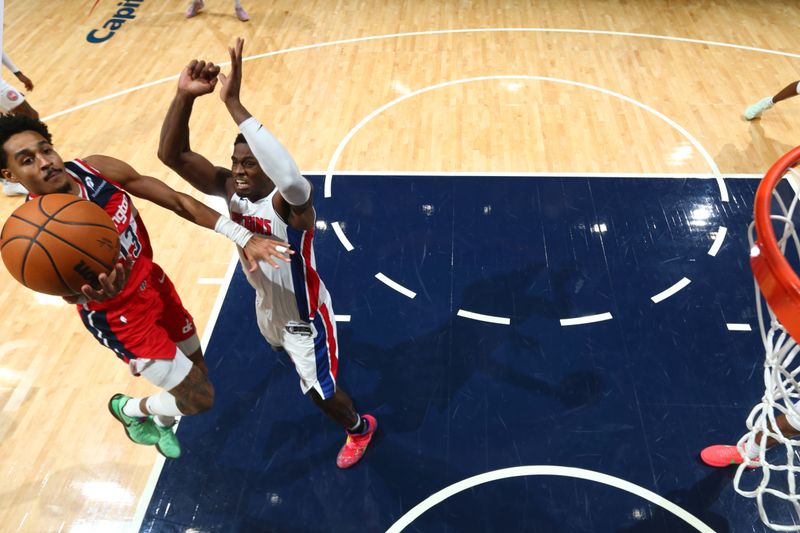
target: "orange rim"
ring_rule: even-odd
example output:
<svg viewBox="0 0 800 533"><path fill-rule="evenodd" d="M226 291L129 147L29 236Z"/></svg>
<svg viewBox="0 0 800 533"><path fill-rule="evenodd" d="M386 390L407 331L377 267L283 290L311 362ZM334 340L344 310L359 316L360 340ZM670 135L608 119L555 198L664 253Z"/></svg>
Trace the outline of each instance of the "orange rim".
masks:
<svg viewBox="0 0 800 533"><path fill-rule="evenodd" d="M771 213L772 193L787 169L800 161L800 145L779 158L766 173L757 190L754 209L754 218L757 237L755 249L751 250L751 268L763 296L776 316L795 341L800 342L800 279L779 248L770 217Z"/></svg>

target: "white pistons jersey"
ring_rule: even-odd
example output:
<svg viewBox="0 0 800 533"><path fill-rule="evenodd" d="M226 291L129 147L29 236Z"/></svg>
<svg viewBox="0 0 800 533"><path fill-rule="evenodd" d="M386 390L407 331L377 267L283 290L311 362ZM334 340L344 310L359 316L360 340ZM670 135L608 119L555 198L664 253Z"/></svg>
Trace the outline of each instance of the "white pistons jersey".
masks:
<svg viewBox="0 0 800 533"><path fill-rule="evenodd" d="M314 229L303 231L292 228L278 215L273 206L273 197L277 193L277 189L266 197L254 202L233 193L229 207L231 219L256 234L267 237L272 236L289 243L294 253L289 264L278 260L279 268L275 268L264 262L259 262L259 269L254 272L248 272L249 264L246 260L242 249L238 248L242 265L248 280L257 292L256 307L275 329L280 329L292 322L309 323L313 322L321 305L328 302L328 294L324 284L317 274L313 243Z"/></svg>

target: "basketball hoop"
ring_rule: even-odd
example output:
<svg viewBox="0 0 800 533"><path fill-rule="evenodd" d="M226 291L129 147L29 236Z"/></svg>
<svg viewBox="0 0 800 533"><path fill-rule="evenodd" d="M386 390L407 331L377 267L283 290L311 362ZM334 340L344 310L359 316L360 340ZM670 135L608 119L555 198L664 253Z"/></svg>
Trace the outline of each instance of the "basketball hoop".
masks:
<svg viewBox="0 0 800 533"><path fill-rule="evenodd" d="M800 472L800 457L794 451L800 444L800 437L788 437L781 432L775 419L783 414L795 426L800 428L800 377L800 346L796 343L800 338L800 281L790 258L800 267L800 240L795 222L800 222L800 172L795 168L800 162L800 147L796 147L782 157L768 170L756 193L753 222L749 229L751 264L755 280L755 290L760 331L765 350L764 375L765 392L760 403L754 407L747 419L748 432L739 441L738 446L744 450L748 443L760 444L760 456L756 459L745 458L745 462L738 468L734 481L735 491L744 496L756 499L761 519L768 527L778 531L800 531L800 498L796 477ZM777 442L766 458L766 444L768 437ZM778 513L782 516L780 523L773 522L771 517ZM786 519L787 506L792 516Z"/></svg>

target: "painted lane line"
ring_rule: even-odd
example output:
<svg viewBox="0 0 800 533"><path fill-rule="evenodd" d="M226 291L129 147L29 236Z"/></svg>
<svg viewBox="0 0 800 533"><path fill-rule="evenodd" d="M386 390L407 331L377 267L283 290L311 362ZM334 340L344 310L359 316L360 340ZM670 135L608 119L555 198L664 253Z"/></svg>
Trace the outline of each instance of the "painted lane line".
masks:
<svg viewBox="0 0 800 533"><path fill-rule="evenodd" d="M351 315L335 315L335 320L337 323L342 322L350 322L351 320Z"/></svg>
<svg viewBox="0 0 800 533"><path fill-rule="evenodd" d="M371 176L392 177L415 176L430 177L490 177L513 178L539 178L543 177L570 178L608 178L615 179L619 178L628 179L654 178L677 179L717 179L717 174L706 172L659 173L631 172L563 172L558 171L548 172L525 172L515 171L503 172L481 171L463 171L417 170L413 171L403 170L352 170L338 169L334 174L342 176ZM740 174L726 174L724 179L763 179L763 173L742 173ZM326 170L315 170L313 171L301 171L301 175L324 177Z"/></svg>
<svg viewBox="0 0 800 533"><path fill-rule="evenodd" d="M589 315L580 317L565 319L560 319L561 326L570 326L586 324L609 320L611 320L614 318L610 312L606 312L601 314Z"/></svg>
<svg viewBox="0 0 800 533"><path fill-rule="evenodd" d="M713 533L715 532L698 518L669 500L649 490L622 479L605 474L581 468L544 465L530 465L509 468L493 471L471 477L449 486L433 494L412 508L388 529L385 533L399 533L425 512L450 497L463 491L482 484L502 479L526 476L557 476L592 481L617 488L640 497L666 510L687 523L702 533Z"/></svg>
<svg viewBox="0 0 800 533"><path fill-rule="evenodd" d="M721 225L718 229L714 242L708 252L708 255L716 256L722 245L724 241L725 237L727 233L727 228Z"/></svg>
<svg viewBox="0 0 800 533"><path fill-rule="evenodd" d="M332 226L337 237L341 243L348 252L353 250L354 248L349 240L344 233L341 227L339 222L333 222Z"/></svg>
<svg viewBox="0 0 800 533"><path fill-rule="evenodd" d="M488 75L447 81L421 88L403 95L375 109L361 120L346 134L337 147L327 167L324 182L324 197L329 199L332 195L332 179L336 165L343 151L355 134L374 118L386 110L406 100L427 92L456 85L484 81L509 80L530 80L544 82L550 82L574 86L599 92L619 99L634 105L657 117L677 131L693 146L706 162L710 168L719 188L721 201L728 202L729 197L726 185L718 167L709 152L683 127L669 117L649 106L630 97L605 88L577 81L565 79L531 75Z"/></svg>
<svg viewBox="0 0 800 533"><path fill-rule="evenodd" d="M510 325L510 318L488 315L467 311L462 309L458 309L457 316L470 319L486 322L504 325Z"/></svg>
<svg viewBox="0 0 800 533"><path fill-rule="evenodd" d="M398 283L392 280L383 274L379 272L375 276L378 280L382 282L391 288L404 295L412 299L416 297L416 293L404 287Z"/></svg>
<svg viewBox="0 0 800 533"><path fill-rule="evenodd" d="M745 331L747 332L752 331L750 324L744 323L727 323L726 326L729 331Z"/></svg>
<svg viewBox="0 0 800 533"><path fill-rule="evenodd" d="M682 279L667 289L651 297L651 299L654 303L658 303L672 296L678 292L691 283L691 280L685 277L682 278Z"/></svg>

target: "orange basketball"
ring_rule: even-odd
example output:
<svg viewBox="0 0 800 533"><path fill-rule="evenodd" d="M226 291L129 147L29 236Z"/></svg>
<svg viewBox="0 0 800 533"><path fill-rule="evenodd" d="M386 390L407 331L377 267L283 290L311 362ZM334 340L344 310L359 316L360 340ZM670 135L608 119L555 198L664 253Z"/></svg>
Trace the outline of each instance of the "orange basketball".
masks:
<svg viewBox="0 0 800 533"><path fill-rule="evenodd" d="M80 292L80 287L87 284L97 287L97 276L101 273L109 273L117 261L119 250L119 235L110 217L100 206L71 194L48 194L29 201L20 206L13 212L5 223L0 234L0 253L7 269L16 280L34 291L59 296L69 296Z"/></svg>

